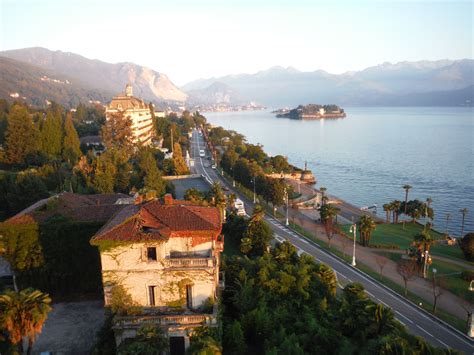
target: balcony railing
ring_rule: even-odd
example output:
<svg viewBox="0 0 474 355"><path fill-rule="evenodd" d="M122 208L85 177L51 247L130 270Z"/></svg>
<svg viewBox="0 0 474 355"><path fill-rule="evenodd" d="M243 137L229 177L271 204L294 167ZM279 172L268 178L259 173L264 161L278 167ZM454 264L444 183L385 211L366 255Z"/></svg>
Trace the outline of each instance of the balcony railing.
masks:
<svg viewBox="0 0 474 355"><path fill-rule="evenodd" d="M159 325L163 326L178 325L196 325L205 324L211 326L217 324L217 318L215 314L189 314L187 315L157 315L135 316L115 317L114 322L114 328L138 328L144 325Z"/></svg>
<svg viewBox="0 0 474 355"><path fill-rule="evenodd" d="M210 268L214 267L214 258L167 258L163 260L165 268Z"/></svg>

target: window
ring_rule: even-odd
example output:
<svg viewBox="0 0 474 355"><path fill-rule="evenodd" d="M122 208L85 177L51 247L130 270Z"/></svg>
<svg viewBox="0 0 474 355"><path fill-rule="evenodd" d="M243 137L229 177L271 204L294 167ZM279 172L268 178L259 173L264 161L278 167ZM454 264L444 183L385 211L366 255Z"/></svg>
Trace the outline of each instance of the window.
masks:
<svg viewBox="0 0 474 355"><path fill-rule="evenodd" d="M192 309L192 285L186 285L186 304L188 309Z"/></svg>
<svg viewBox="0 0 474 355"><path fill-rule="evenodd" d="M150 261L157 261L157 252L156 247L148 247L147 250L147 260Z"/></svg>
<svg viewBox="0 0 474 355"><path fill-rule="evenodd" d="M148 287L149 297L149 305L151 306L155 306L156 304L155 294L155 290L156 286L150 286Z"/></svg>

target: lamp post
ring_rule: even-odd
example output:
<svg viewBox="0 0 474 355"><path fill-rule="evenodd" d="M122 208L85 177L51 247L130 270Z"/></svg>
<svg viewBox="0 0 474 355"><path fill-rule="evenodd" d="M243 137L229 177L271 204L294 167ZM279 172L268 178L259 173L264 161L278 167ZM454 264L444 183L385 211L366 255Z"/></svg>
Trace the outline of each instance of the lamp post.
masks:
<svg viewBox="0 0 474 355"><path fill-rule="evenodd" d="M468 311L468 327L467 332L469 337L474 338L474 318L472 313L472 309L471 311ZM473 290L474 292L474 285L473 287L474 281L474 280L471 280L468 290L472 292Z"/></svg>
<svg viewBox="0 0 474 355"><path fill-rule="evenodd" d="M252 180L253 180L253 202L255 205L256 201L256 176L254 176Z"/></svg>
<svg viewBox="0 0 474 355"><path fill-rule="evenodd" d="M284 190L286 206L286 218L285 225L287 226L289 225L288 212L288 192L286 187Z"/></svg>
<svg viewBox="0 0 474 355"><path fill-rule="evenodd" d="M429 251L427 250L425 250L424 255L425 253L424 257L424 261L423 274L423 278L426 278L427 276L428 261L429 255Z"/></svg>
<svg viewBox="0 0 474 355"><path fill-rule="evenodd" d="M356 231L357 227L356 223L353 223L350 228L350 232L354 233L353 234L353 253L352 262L351 264L354 268L356 265L356 258L355 254L356 248ZM352 218L352 222L354 220L353 216Z"/></svg>

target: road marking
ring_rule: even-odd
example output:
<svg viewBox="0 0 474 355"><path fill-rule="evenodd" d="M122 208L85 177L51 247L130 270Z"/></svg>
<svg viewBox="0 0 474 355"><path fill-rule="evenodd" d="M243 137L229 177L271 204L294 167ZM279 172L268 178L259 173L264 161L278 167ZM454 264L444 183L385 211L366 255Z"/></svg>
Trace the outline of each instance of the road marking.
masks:
<svg viewBox="0 0 474 355"><path fill-rule="evenodd" d="M406 324L399 319L397 318L395 318L396 320L406 327Z"/></svg>
<svg viewBox="0 0 474 355"><path fill-rule="evenodd" d="M371 280L359 270L354 270L354 268L344 263L328 252L322 249L316 244L307 242L304 237L297 234L288 232L278 220L277 223L271 223L276 227L283 231L297 240L309 244L309 248L313 254L316 253L320 253L326 257L327 259L326 263L330 263L335 272L336 265L346 273L353 273L360 279L365 282L374 286L378 290L382 292L384 296L391 296L394 301L396 301L395 306L399 307L402 306L407 307L414 311L414 312L427 320L430 325L440 326L439 324L427 316L423 311L419 310L417 306L408 302L401 297L385 287ZM463 343L472 346L472 344L466 340L463 336L443 325L443 330L447 330L450 334L454 336ZM200 157L201 166L204 174L212 181L204 166L201 158ZM417 325L422 331L433 337L433 335ZM442 344L448 347L445 343L435 337L436 341L437 340ZM351 284L353 281L347 277L345 277ZM199 150L200 145L198 137L197 145ZM412 321L402 315L412 323ZM287 228L290 232L292 230Z"/></svg>
<svg viewBox="0 0 474 355"><path fill-rule="evenodd" d="M417 324L415 325L424 332L432 337L434 337L434 336L423 328Z"/></svg>
<svg viewBox="0 0 474 355"><path fill-rule="evenodd" d="M373 298L376 298L372 293L367 290L365 290L366 293Z"/></svg>
<svg viewBox="0 0 474 355"><path fill-rule="evenodd" d="M395 310L395 313L407 320L408 322L413 323L414 323L413 321L401 313L399 311Z"/></svg>
<svg viewBox="0 0 474 355"><path fill-rule="evenodd" d="M449 346L441 340L438 338L436 338L436 340L447 348L450 348L450 346Z"/></svg>

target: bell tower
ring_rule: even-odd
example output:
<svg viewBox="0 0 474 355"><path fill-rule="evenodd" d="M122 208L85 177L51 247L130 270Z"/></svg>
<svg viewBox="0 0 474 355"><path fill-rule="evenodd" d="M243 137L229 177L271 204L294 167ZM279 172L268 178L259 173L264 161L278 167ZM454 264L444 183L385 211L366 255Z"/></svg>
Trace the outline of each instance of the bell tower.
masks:
<svg viewBox="0 0 474 355"><path fill-rule="evenodd" d="M126 87L126 96L130 96L129 97L133 96L133 90L131 85L129 84L127 84Z"/></svg>

